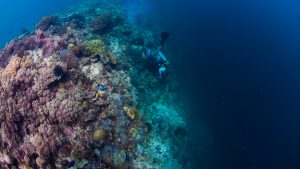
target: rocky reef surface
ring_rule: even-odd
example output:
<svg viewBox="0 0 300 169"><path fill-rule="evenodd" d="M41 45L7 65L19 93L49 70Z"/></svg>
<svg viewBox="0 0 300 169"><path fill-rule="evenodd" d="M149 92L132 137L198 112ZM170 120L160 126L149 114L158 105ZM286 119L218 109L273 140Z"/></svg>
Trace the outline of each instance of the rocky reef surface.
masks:
<svg viewBox="0 0 300 169"><path fill-rule="evenodd" d="M162 81L157 76L151 69L147 69L148 63L144 56L146 46L159 46L159 32L142 26L131 25L127 20L126 11L122 6L122 2L96 1L84 1L82 5L59 14L42 18L36 29L13 40L0 52L0 168L20 168L24 169L35 168L78 168L95 169L124 168L148 169L152 168L175 169L184 167L185 160L182 152L187 133L184 120L181 113L183 110L176 98L176 84L171 76Z"/></svg>

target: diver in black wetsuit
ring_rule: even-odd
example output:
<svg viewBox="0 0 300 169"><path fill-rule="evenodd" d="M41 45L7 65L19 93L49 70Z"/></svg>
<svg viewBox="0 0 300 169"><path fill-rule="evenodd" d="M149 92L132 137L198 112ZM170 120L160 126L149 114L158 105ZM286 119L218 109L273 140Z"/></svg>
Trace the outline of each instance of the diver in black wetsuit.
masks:
<svg viewBox="0 0 300 169"><path fill-rule="evenodd" d="M167 39L169 38L170 34L166 32L162 32L161 35L161 40L160 45L156 51L152 50L150 49L152 48L147 48L145 52L145 56L148 58L150 67L154 69L155 73L156 71L159 78L160 79L165 79L167 75L167 67L169 63L169 62L165 56L161 51L161 50L164 46Z"/></svg>

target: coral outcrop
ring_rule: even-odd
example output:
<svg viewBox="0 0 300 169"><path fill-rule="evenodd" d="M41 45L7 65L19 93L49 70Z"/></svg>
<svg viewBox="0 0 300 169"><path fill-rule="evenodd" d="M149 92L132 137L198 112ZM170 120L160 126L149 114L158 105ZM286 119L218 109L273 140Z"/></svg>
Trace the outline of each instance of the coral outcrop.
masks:
<svg viewBox="0 0 300 169"><path fill-rule="evenodd" d="M83 75L79 71L74 69L68 70L66 64L57 60L57 56L46 57L37 53L33 50L30 54L20 57L13 55L10 59L7 65L2 71L0 93L0 105L1 135L0 139L1 147L1 153L5 152L11 162L5 165L22 164L31 164L30 161L35 160L40 161L36 165L41 165L43 161L48 161L52 158L55 158L55 154L62 145L78 141L74 137L74 140L66 140L66 136L64 133L64 128L77 126L79 122L86 121L87 115L83 115L86 113L90 116L96 119L98 113L101 113L100 108L95 104L89 103L88 99L91 99L92 83ZM60 69L68 74L68 79L59 80L55 71L56 66L60 64ZM35 61L33 55L38 55ZM87 102L84 107L81 105ZM64 83L63 87L59 83ZM46 167L47 162L43 162Z"/></svg>
<svg viewBox="0 0 300 169"><path fill-rule="evenodd" d="M48 29L52 26L58 26L60 24L59 19L57 16L47 16L43 18L42 18L38 25L37 24L37 28L43 31L49 30Z"/></svg>
<svg viewBox="0 0 300 169"><path fill-rule="evenodd" d="M130 166L130 162L124 159L133 157L136 141L129 132L131 128L148 128L142 121L132 122L122 108L131 100L135 98L135 94L130 83L127 79L128 75L123 71L107 69L104 60L96 60L92 56L104 52L104 43L99 40L90 41L86 46L89 52L86 57L75 57L79 54L72 48L67 49L67 44L72 43L64 37L40 30L37 30L34 34L25 36L11 42L0 53L1 62L0 79L0 168L16 168L66 168L73 167L82 168L86 166L93 168L104 168ZM115 156L101 155L104 151L109 151Z"/></svg>
<svg viewBox="0 0 300 169"><path fill-rule="evenodd" d="M11 41L0 53L0 66L3 67L8 63L9 59L12 55L16 55L19 57L21 57L25 55L25 51L32 50L39 48L41 48L44 56L49 57L54 51L58 51L61 49L66 47L66 43L64 39L62 37L56 36L52 36L48 33L40 30L37 30L33 35L20 37L21 38Z"/></svg>

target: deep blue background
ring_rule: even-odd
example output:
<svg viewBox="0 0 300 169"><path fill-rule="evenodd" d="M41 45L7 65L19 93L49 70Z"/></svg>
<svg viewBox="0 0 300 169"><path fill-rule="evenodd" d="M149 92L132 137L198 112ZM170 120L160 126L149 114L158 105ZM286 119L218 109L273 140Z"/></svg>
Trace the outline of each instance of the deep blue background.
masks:
<svg viewBox="0 0 300 169"><path fill-rule="evenodd" d="M191 92L193 103L195 110L187 117L191 136L188 147L188 157L194 162L191 168L234 169L295 169L300 167L300 41L300 1L237 1L200 0L196 1L175 2L171 5L163 4L167 15L165 23L173 34L170 44L175 46L174 56L178 59L177 71L182 74L182 81ZM212 145L208 144L206 150L203 141L204 137L212 141ZM199 133L203 127L210 131L209 135Z"/></svg>

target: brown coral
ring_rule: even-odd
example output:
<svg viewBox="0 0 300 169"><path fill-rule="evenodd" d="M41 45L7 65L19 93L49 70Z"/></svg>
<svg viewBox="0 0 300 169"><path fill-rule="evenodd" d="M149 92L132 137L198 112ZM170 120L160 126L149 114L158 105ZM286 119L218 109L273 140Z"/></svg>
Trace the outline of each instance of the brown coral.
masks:
<svg viewBox="0 0 300 169"><path fill-rule="evenodd" d="M71 50L73 54L77 57L79 57L79 58L84 56L87 55L87 52L84 45L76 45L72 47Z"/></svg>

